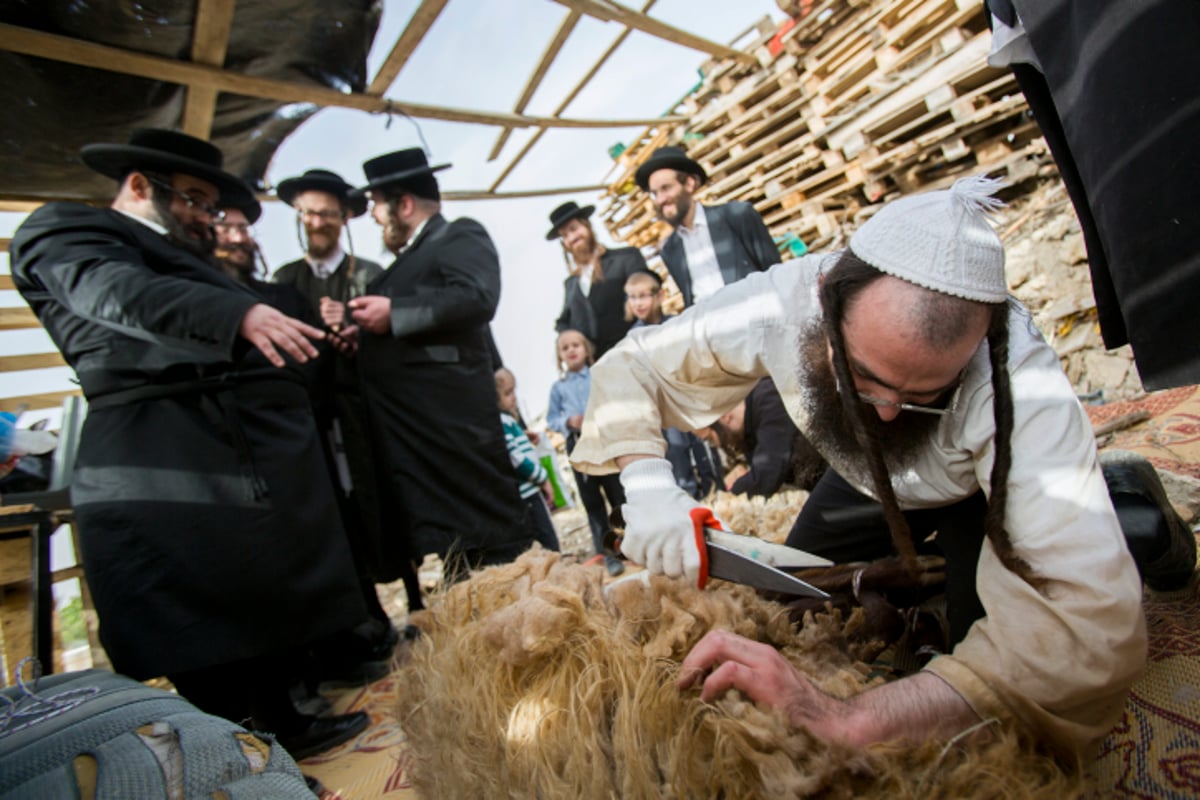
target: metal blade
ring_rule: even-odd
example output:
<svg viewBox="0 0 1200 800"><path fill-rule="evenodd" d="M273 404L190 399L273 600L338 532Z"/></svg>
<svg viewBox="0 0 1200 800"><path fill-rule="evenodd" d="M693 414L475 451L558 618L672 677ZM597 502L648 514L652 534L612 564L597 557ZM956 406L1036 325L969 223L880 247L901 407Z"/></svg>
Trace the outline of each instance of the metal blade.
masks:
<svg viewBox="0 0 1200 800"><path fill-rule="evenodd" d="M787 594L824 598L830 597L827 593L801 580L768 565L723 546L709 542L708 547L708 576L735 582L755 588Z"/></svg>
<svg viewBox="0 0 1200 800"><path fill-rule="evenodd" d="M802 568L831 566L833 562L825 558L788 546L765 541L756 537L738 534L713 528L705 528L705 536L708 541L752 558L764 564L778 568Z"/></svg>

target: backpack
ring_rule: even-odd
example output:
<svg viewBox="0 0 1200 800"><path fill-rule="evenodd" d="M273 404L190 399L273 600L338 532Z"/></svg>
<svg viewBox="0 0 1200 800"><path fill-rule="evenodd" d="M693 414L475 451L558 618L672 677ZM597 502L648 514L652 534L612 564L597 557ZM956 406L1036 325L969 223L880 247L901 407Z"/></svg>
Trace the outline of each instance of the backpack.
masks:
<svg viewBox="0 0 1200 800"><path fill-rule="evenodd" d="M93 669L54 675L0 691L0 798L7 800L158 800L189 800L197 798L220 800L276 800L314 797L292 757L268 735L252 733L227 720L204 713L174 693L146 686L129 678L106 671Z"/></svg>

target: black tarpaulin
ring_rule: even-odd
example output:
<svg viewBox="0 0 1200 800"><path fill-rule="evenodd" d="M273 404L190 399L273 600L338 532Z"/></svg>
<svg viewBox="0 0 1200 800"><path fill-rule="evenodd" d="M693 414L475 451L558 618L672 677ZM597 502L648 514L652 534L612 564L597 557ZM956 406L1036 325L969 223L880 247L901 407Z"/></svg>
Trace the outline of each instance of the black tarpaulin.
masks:
<svg viewBox="0 0 1200 800"><path fill-rule="evenodd" d="M85 167L77 156L81 145L92 142L126 142L134 127L180 128L188 94L185 86L0 50L0 195L11 197L62 198L110 198L113 183ZM381 0L242 0L236 4L223 68L232 72L346 91L363 91L367 82L365 61L381 17ZM198 3L194 0L0 0L0 22L155 56L190 61ZM227 170L259 186L275 149L319 107L306 103L291 104L222 92L218 96L209 139L225 152Z"/></svg>

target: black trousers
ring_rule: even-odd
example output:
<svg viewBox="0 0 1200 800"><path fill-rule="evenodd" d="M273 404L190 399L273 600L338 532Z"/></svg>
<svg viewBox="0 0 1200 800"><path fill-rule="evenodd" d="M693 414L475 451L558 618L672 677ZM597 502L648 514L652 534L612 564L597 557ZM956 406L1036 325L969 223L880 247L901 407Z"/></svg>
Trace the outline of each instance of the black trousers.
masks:
<svg viewBox="0 0 1200 800"><path fill-rule="evenodd" d="M785 544L841 563L876 560L895 553L880 503L858 491L832 469L827 469L812 491L788 536ZM980 491L966 499L944 507L903 512L911 530L918 554L941 554L946 560L947 586L947 611L952 645L961 640L975 621L985 614L976 590L976 572L984 535L984 518L988 502ZM937 536L933 542L924 542L936 530Z"/></svg>
<svg viewBox="0 0 1200 800"><path fill-rule="evenodd" d="M604 535L611 528L610 511L619 513L625 502L625 495L617 473L601 476L586 475L574 470L574 474L580 497L586 511L596 553L604 553Z"/></svg>
<svg viewBox="0 0 1200 800"><path fill-rule="evenodd" d="M529 510L529 515L532 521L535 541L539 543L548 550L560 552L560 545L555 528L546 502L540 493L524 498L524 502Z"/></svg>

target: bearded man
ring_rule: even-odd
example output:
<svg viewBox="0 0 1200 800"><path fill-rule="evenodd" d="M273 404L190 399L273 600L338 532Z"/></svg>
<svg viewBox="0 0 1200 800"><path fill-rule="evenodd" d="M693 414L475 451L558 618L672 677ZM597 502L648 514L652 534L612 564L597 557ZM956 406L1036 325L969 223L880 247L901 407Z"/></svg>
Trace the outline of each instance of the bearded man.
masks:
<svg viewBox="0 0 1200 800"><path fill-rule="evenodd" d="M865 519L907 562L914 558L915 514L932 514L948 570L947 600L956 645L919 672L842 701L819 692L773 649L723 632L710 632L682 663L681 686L700 685L705 701L735 687L755 701L773 704L820 738L855 747L888 740L946 739L992 717L1023 728L1070 761L1093 750L1120 715L1127 692L1145 664L1147 643L1138 567L1153 586L1192 575L1196 542L1185 526L1172 523L1157 556L1139 565L1131 557L1099 464L1092 428L1054 352L1038 334L1027 311L1007 295L1002 244L988 221L995 181L962 179L951 188L891 202L855 232L846 251L802 258L728 286L703 305L657 328L636 331L593 369L593 396L572 461L579 470L601 475L619 470L626 493L624 552L654 572L700 580L699 528L690 515L698 503L676 488L659 433L666 425L688 429L709 424L732 407L763 377L772 377L796 426L830 464L788 541L834 557ZM804 522L823 516L827 529L814 533ZM1176 515L1167 508L1153 509L1164 522ZM849 502L851 514L831 515Z"/></svg>
<svg viewBox="0 0 1200 800"><path fill-rule="evenodd" d="M509 561L532 544L535 535L509 459L498 408L489 325L500 298L500 268L496 249L481 224L465 217L448 222L441 214L440 193L434 173L451 165L430 166L421 148L411 148L373 158L362 165L368 182L359 192L370 197L374 219L382 226L384 244L398 258L348 306L359 331L358 365L376 457L385 557L398 565L434 552L444 560L449 581L463 577L467 568Z"/></svg>
<svg viewBox="0 0 1200 800"><path fill-rule="evenodd" d="M681 294L685 308L712 295L723 286L734 282L755 271L762 271L781 261L779 251L758 212L748 203L736 201L721 205L703 206L693 196L707 180L707 173L699 163L688 157L682 148L672 146L657 149L636 171L635 180L641 189L650 193L651 199L661 218L675 229L660 248L662 259Z"/></svg>
<svg viewBox="0 0 1200 800"><path fill-rule="evenodd" d="M592 205L580 207L572 200L556 208L550 215L551 228L545 237L549 241L560 239L570 274L564 283L564 302L562 311L556 322L556 331L578 330L592 342L597 360L623 337L634 323L626 311L625 283L630 276L639 272L649 273L658 281L658 276L651 273L640 251L632 247L610 249L599 244L589 219L596 207Z"/></svg>
<svg viewBox="0 0 1200 800"><path fill-rule="evenodd" d="M89 405L70 488L85 570L100 621L100 638L116 670L140 681L166 675L185 698L204 711L271 730L297 760L324 750L360 732L369 722L363 713L320 718L297 713L290 700L295 651L322 637L360 623L366 615L329 484L309 477L323 474L320 448L301 371L316 355L322 332L267 305L258 294L214 267L209 259L220 208L255 202L249 186L222 169L222 153L209 143L177 132L136 130L129 144L91 144L80 152L85 164L120 183L110 208L99 209L72 203L48 203L29 216L12 238L13 280L77 375Z"/></svg>

